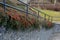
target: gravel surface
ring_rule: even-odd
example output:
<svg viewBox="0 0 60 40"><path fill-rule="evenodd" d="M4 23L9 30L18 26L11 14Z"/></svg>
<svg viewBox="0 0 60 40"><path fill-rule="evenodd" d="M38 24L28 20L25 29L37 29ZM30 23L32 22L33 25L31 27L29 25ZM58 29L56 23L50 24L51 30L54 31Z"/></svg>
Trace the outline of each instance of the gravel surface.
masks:
<svg viewBox="0 0 60 40"><path fill-rule="evenodd" d="M50 40L60 40L60 33L56 33L54 34L52 35L54 36L51 36Z"/></svg>
<svg viewBox="0 0 60 40"><path fill-rule="evenodd" d="M13 31L11 30L5 31L5 28L1 27L0 28L0 40L50 40L48 39L52 36L50 35L53 35L53 32L58 32L53 30L58 30L59 29L60 30L60 26L59 28L60 25L55 25L55 27L49 30L41 29L40 30L28 31L23 32L21 31ZM60 32L60 31L59 31L59 32Z"/></svg>

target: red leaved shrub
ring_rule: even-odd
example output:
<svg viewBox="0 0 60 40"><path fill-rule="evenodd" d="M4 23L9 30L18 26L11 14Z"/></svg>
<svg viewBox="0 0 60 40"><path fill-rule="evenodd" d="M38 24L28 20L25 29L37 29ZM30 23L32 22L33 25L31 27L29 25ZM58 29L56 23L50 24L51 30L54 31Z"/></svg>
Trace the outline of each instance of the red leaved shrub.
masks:
<svg viewBox="0 0 60 40"><path fill-rule="evenodd" d="M36 23L35 22L35 19L33 17L30 22L32 24Z"/></svg>
<svg viewBox="0 0 60 40"><path fill-rule="evenodd" d="M47 23L48 27L52 27L52 24L49 20Z"/></svg>
<svg viewBox="0 0 60 40"><path fill-rule="evenodd" d="M11 18L15 18L14 19L19 21L25 26L29 26L30 25L28 21L29 20L24 20L26 19L21 16L23 15L17 15L19 14L15 12L17 11L13 11L14 13L13 17ZM22 17L22 19L20 18ZM11 14L11 13L10 12L10 14Z"/></svg>

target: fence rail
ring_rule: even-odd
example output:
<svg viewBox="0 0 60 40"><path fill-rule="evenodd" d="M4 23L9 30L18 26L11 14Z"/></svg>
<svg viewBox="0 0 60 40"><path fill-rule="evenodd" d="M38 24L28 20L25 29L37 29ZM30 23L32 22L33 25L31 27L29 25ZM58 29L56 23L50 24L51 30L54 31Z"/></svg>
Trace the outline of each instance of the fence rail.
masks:
<svg viewBox="0 0 60 40"><path fill-rule="evenodd" d="M25 5L25 10L21 10L21 9L15 6L10 5L6 3L5 4L5 0L2 1L4 2L0 2L0 4L4 5L4 13L6 9L6 7L10 7L11 8L19 11L22 12L26 13L26 19L28 14L29 14L36 17L37 18L41 20L42 18L45 22L46 20L52 22L53 21L53 17L49 15L48 15L45 13L32 7L28 5L23 2L18 0L19 2ZM45 17L49 16L48 17L48 18ZM42 16L43 14L43 18ZM31 10L32 10L32 11L31 12Z"/></svg>

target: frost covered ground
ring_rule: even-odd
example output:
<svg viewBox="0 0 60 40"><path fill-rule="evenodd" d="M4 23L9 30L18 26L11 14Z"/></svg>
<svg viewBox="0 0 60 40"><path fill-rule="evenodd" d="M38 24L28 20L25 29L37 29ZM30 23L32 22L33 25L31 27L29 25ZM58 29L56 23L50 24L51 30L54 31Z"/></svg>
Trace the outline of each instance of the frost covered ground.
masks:
<svg viewBox="0 0 60 40"><path fill-rule="evenodd" d="M21 31L13 31L11 30L5 31L5 28L1 27L3 28L0 28L0 40L50 40L51 39L52 40L51 35L53 38L53 36L56 32L60 32L60 25L55 25L54 28L50 29L51 30L40 29L40 30L28 31L23 32Z"/></svg>

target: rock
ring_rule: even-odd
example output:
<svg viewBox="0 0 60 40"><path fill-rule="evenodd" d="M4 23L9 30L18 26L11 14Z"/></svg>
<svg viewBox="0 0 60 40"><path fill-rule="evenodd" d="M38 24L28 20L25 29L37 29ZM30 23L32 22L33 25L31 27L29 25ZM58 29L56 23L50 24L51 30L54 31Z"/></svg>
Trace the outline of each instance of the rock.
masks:
<svg viewBox="0 0 60 40"><path fill-rule="evenodd" d="M2 35L0 32L0 37Z"/></svg>
<svg viewBox="0 0 60 40"><path fill-rule="evenodd" d="M18 38L18 40L21 40L21 38Z"/></svg>
<svg viewBox="0 0 60 40"><path fill-rule="evenodd" d="M4 27L2 27L4 26L0 27L0 33L2 33L6 31Z"/></svg>

